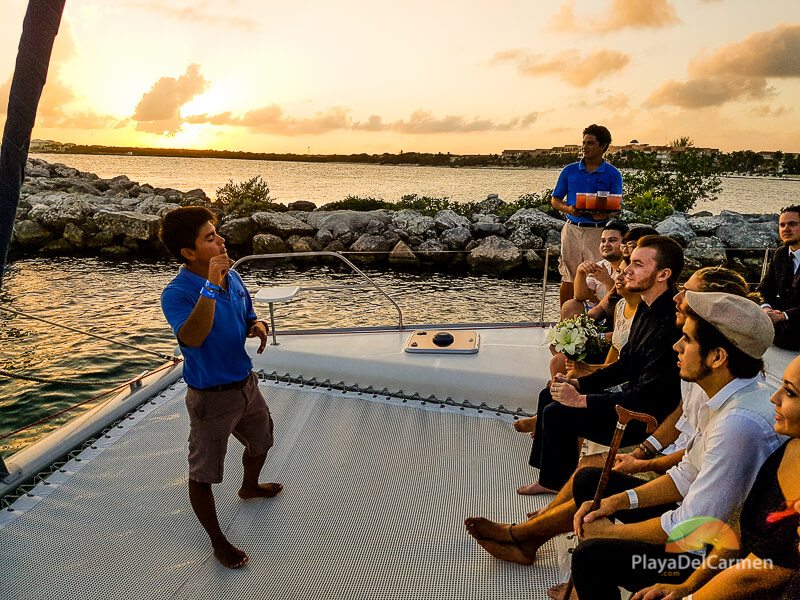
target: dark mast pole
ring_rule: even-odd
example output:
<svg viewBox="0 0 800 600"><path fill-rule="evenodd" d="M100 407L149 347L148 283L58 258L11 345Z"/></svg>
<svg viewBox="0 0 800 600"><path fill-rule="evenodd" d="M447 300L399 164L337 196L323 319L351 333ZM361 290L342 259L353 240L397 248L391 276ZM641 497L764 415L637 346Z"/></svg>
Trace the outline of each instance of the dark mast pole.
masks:
<svg viewBox="0 0 800 600"><path fill-rule="evenodd" d="M22 186L32 131L39 102L46 79L53 46L60 24L66 0L30 0L26 12L10 92L5 126L0 151L0 282L1 286Z"/></svg>

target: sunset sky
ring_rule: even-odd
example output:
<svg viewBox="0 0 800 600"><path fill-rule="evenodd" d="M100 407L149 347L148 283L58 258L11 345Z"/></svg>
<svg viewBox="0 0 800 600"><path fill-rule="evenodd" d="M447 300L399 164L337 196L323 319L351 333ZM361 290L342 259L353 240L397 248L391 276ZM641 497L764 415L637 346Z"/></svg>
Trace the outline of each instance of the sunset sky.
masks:
<svg viewBox="0 0 800 600"><path fill-rule="evenodd" d="M33 137L75 143L307 153L400 152L497 153L504 149L546 147L579 142L581 129L592 121L608 125L617 145L632 140L661 145L686 134L699 146L800 152L800 2L796 0L458 0L368 2L359 0L229 1L67 0ZM7 99L26 3L21 0L0 0L0 122L5 120Z"/></svg>

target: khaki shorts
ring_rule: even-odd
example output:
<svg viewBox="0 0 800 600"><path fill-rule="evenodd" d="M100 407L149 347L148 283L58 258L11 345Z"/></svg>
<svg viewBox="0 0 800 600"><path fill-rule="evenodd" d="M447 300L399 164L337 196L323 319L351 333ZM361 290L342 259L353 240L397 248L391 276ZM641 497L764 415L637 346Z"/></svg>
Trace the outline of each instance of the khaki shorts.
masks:
<svg viewBox="0 0 800 600"><path fill-rule="evenodd" d="M211 391L189 388L185 399L190 421L189 448L189 478L200 483L220 483L223 478L223 468L229 437L232 433L244 446L249 456L258 456L266 453L273 444L273 424L268 407L258 386L256 374L252 372L242 388L223 391Z"/></svg>
<svg viewBox="0 0 800 600"><path fill-rule="evenodd" d="M582 227L566 222L561 231L561 251L558 269L563 282L573 282L578 265L587 260L597 262L601 259L599 247L603 229L602 227Z"/></svg>

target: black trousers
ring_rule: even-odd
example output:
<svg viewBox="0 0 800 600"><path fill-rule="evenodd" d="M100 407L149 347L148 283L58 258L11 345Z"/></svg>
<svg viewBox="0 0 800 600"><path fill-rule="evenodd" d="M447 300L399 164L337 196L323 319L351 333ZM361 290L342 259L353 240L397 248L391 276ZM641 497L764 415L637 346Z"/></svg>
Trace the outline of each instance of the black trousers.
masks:
<svg viewBox="0 0 800 600"><path fill-rule="evenodd" d="M774 324L775 334L774 345L780 348L795 351L800 349L800 321L796 318L788 321L781 321Z"/></svg>
<svg viewBox="0 0 800 600"><path fill-rule="evenodd" d="M547 488L557 490L563 487L577 467L580 454L578 443L579 438L584 438L599 444L610 445L618 418L613 405L606 404L584 408L571 408L554 401L549 389L545 388L540 392L537 413L536 430L529 463L540 470L538 483ZM637 421L629 423L622 440L622 445L627 446L640 443L647 437L645 425Z"/></svg>
<svg viewBox="0 0 800 600"><path fill-rule="evenodd" d="M682 583L702 562L702 556L685 553L667 553L664 545L625 540L597 538L581 541L572 554L572 575L576 590L581 600L611 600L620 598L619 586L634 592L655 583ZM577 505L593 498L601 472L600 468L584 468L576 473L573 486L573 493ZM678 505L671 504L662 506L620 511L613 517L627 523L638 522L657 517ZM604 497L643 485L646 481L632 476L612 472L605 490Z"/></svg>

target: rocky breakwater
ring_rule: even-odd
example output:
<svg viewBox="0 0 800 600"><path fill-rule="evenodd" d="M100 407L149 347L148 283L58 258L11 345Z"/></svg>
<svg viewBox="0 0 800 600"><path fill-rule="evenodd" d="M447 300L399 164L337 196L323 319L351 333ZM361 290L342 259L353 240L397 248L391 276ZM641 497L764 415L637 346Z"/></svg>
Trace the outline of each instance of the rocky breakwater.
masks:
<svg viewBox="0 0 800 600"><path fill-rule="evenodd" d="M412 210L330 211L306 201L269 205L271 209L236 218L223 215L218 226L233 257L253 253L294 253L324 250L345 253L352 260L361 264L399 268L465 269L492 274L519 273L541 274L547 252L551 270L555 270L560 249L560 231L565 221L535 208L524 208L509 214L509 205L495 196L488 196L468 217L446 209L429 216ZM123 175L108 180L61 165L34 159L27 164L26 179L14 229L13 249L15 253L100 254L109 257L167 254L157 238L162 215L180 205L205 204L215 208L201 189L184 192L135 183ZM751 249L777 246L777 215L743 215L725 211L719 215L676 213L656 225L657 230L678 240L686 249L688 271L707 265L728 264L757 281L764 252ZM634 215L622 214L629 222L637 220Z"/></svg>

